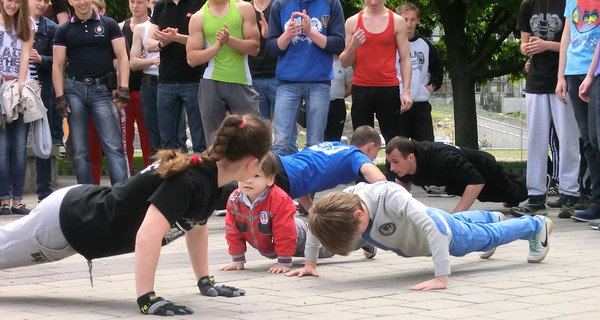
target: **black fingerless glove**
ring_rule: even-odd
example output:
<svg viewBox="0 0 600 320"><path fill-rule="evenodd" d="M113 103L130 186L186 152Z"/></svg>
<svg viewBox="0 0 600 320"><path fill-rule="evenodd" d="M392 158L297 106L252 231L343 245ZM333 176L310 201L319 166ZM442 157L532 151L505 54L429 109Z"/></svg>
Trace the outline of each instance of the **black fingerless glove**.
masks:
<svg viewBox="0 0 600 320"><path fill-rule="evenodd" d="M63 117L63 118L68 116L70 105L67 99L64 95L61 96L56 98L56 105L55 110L58 116Z"/></svg>
<svg viewBox="0 0 600 320"><path fill-rule="evenodd" d="M143 314L165 316L182 315L193 314L194 310L188 307L175 305L161 297L156 297L155 292L151 291L139 297L137 301L140 310Z"/></svg>
<svg viewBox="0 0 600 320"><path fill-rule="evenodd" d="M230 286L227 286L223 284L214 282L214 276L204 276L198 280L197 284L199 288L202 295L214 297L217 296L233 297L244 296L246 292L244 290Z"/></svg>
<svg viewBox="0 0 600 320"><path fill-rule="evenodd" d="M119 87L116 92L116 96L117 102L124 104L128 104L130 100L130 96L129 89L124 87Z"/></svg>

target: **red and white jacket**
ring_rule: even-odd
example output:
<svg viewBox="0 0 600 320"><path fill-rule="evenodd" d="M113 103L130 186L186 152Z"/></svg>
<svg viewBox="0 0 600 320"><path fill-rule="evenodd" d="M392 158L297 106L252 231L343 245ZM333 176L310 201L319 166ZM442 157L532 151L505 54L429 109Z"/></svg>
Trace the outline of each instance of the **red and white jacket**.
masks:
<svg viewBox="0 0 600 320"><path fill-rule="evenodd" d="M254 202L250 208L246 203L250 200L237 188L230 196L227 203L226 224L226 238L231 256L234 263L245 263L246 242L259 251L261 255L271 259L278 258L278 265L291 266L293 256L296 250L297 233L294 218L296 208L292 200L279 186L274 185L265 190Z"/></svg>

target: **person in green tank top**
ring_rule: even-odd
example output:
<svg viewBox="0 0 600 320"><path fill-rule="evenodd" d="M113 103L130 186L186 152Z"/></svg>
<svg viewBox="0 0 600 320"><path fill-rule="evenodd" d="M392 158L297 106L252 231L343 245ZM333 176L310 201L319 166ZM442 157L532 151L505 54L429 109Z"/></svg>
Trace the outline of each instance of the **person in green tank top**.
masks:
<svg viewBox="0 0 600 320"><path fill-rule="evenodd" d="M259 33L253 7L250 3L238 0L208 0L201 9L192 16L189 26L189 37L186 47L188 64L193 67L201 64L208 63L200 83L198 100L207 144L211 143L211 138L228 112L236 114L258 113L258 94L252 87L252 80L248 64L248 55L255 56L259 53Z"/></svg>

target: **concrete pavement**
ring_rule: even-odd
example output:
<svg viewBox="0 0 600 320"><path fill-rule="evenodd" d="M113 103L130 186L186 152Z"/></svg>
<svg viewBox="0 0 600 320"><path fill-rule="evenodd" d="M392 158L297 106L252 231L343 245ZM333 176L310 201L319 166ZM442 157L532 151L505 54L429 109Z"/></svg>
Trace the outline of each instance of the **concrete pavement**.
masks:
<svg viewBox="0 0 600 320"><path fill-rule="evenodd" d="M217 271L219 267L230 261L224 236L224 218L214 216L209 220L210 232L209 254L211 271L218 281L245 289L247 293L245 297L229 298L200 296L188 258L184 240L180 239L163 248L155 283L156 293L176 303L195 308L195 315L172 318L193 319L345 319L599 319L600 278L595 275L600 259L600 232L589 229L586 224L557 218L558 210L550 209L549 216L554 222L554 232L550 239L551 248L546 260L539 264L527 264L528 245L526 241L518 241L498 248L492 259L482 261L477 254L451 258L452 270L448 289L428 292L409 291L411 285L433 278L433 265L430 258L405 258L380 250L374 260L368 260L358 251L346 256L319 260L318 270L321 277L290 278L265 272L275 262L259 256L253 248L248 249L246 269L242 271ZM29 267L0 270L0 319L150 319L138 312L136 303L132 253L115 257L93 260L93 274L94 288L90 286L87 263L83 257L76 255L59 262ZM417 199L431 206L452 210L458 198L430 198L419 188L414 188L413 193ZM476 202L473 209L504 210L501 205ZM30 209L36 205L36 195L30 194L24 199ZM20 217L16 216L1 216L0 224L5 224ZM73 184L73 178L61 176L59 185ZM294 258L294 269L302 266L303 258Z"/></svg>

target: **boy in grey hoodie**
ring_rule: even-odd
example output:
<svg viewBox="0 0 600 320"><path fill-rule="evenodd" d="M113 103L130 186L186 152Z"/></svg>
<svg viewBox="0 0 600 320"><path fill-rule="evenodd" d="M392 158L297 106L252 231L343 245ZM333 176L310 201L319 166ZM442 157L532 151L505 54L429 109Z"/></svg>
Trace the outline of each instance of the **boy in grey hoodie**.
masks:
<svg viewBox="0 0 600 320"><path fill-rule="evenodd" d="M402 187L392 182L385 181L372 184L363 183L347 188L342 192L336 192L328 194L315 203L310 212L309 228L327 249L336 254L346 255L355 249L352 245L354 239L360 237L379 248L392 251L401 256L409 257L420 256L433 256L435 278L413 286L412 290L446 289L450 272L449 256L462 256L480 250L482 258L489 258L497 246L509 243L517 239L528 240L530 251L527 261L531 263L541 262L545 257L549 249L548 238L553 226L552 221L544 216L525 216L518 219L504 220L504 214L497 212L479 211L466 211L451 215L439 209L428 207L415 199Z"/></svg>

